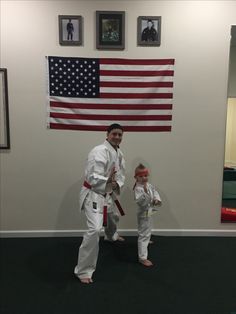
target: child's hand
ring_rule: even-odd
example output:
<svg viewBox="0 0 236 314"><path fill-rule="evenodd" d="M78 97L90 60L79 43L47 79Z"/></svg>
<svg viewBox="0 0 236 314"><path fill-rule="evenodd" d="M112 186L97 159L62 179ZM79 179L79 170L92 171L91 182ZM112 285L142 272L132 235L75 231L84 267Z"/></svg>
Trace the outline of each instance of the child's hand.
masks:
<svg viewBox="0 0 236 314"><path fill-rule="evenodd" d="M147 183L145 181L144 185L144 189L145 193L148 193L147 188Z"/></svg>
<svg viewBox="0 0 236 314"><path fill-rule="evenodd" d="M153 202L154 206L160 206L162 204L161 201L160 201L156 199L154 199Z"/></svg>

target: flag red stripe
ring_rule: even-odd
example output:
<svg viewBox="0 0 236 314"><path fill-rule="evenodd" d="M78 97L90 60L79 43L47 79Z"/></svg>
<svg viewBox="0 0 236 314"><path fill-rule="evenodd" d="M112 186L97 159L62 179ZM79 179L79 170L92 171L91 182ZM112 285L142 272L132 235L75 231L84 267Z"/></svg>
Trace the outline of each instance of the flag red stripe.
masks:
<svg viewBox="0 0 236 314"><path fill-rule="evenodd" d="M72 125L64 124L50 123L50 128L53 129L58 129L77 130L96 131L106 131L108 127L109 126L98 125L100 126L90 125L92 126L86 125ZM155 131L162 132L170 132L171 130L171 126L123 126L123 130L125 131L136 132L151 132Z"/></svg>
<svg viewBox="0 0 236 314"><path fill-rule="evenodd" d="M80 109L98 109L96 110L103 109L107 109L116 110L120 109L125 110L149 110L153 109L164 110L171 110L172 108L172 104L144 104L138 105L140 104L135 105L125 104L97 104L77 103L73 103L57 102L51 101L50 104L51 107L59 108Z"/></svg>
<svg viewBox="0 0 236 314"><path fill-rule="evenodd" d="M88 120L111 120L118 121L116 120L123 121L168 121L172 120L172 116L170 115L106 115L86 114L74 114L62 113L50 112L50 117L54 118L67 119Z"/></svg>
<svg viewBox="0 0 236 314"><path fill-rule="evenodd" d="M131 59L133 60L127 59L122 59L116 58L110 59L104 58L100 58L100 64L114 64L133 65L172 65L170 64L174 65L174 59L159 59L161 60L151 59L147 60L141 59Z"/></svg>
<svg viewBox="0 0 236 314"><path fill-rule="evenodd" d="M139 70L141 71L129 70L100 70L99 72L101 76L172 76L174 75L174 71L170 70L154 71L145 71Z"/></svg>
<svg viewBox="0 0 236 314"><path fill-rule="evenodd" d="M122 98L135 99L150 99L148 98L155 99L166 99L170 98L170 100L173 96L173 94L171 93L100 93L100 98L114 98L118 99Z"/></svg>
<svg viewBox="0 0 236 314"><path fill-rule="evenodd" d="M100 87L138 87L142 88L149 87L173 87L173 82L123 82L113 82L103 81L105 82L100 82Z"/></svg>

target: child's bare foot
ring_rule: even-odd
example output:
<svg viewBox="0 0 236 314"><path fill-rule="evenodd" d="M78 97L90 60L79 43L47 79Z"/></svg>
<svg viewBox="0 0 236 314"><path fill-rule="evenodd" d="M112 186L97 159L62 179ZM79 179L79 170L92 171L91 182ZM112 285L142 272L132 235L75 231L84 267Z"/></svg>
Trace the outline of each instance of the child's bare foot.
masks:
<svg viewBox="0 0 236 314"><path fill-rule="evenodd" d="M90 278L80 278L81 283L83 283L88 284L93 282L94 281Z"/></svg>
<svg viewBox="0 0 236 314"><path fill-rule="evenodd" d="M145 260L139 259L139 262L145 266L148 267L153 266L153 264L150 260L146 259Z"/></svg>

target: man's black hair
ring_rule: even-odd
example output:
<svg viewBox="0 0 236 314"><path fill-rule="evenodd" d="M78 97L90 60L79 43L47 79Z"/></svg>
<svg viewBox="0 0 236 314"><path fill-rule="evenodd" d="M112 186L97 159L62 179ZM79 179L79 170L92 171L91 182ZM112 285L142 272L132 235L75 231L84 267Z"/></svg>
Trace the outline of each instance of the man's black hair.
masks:
<svg viewBox="0 0 236 314"><path fill-rule="evenodd" d="M115 124L111 124L107 129L107 133L109 133L114 129L118 129L122 130L123 133L123 127L119 124L113 123Z"/></svg>

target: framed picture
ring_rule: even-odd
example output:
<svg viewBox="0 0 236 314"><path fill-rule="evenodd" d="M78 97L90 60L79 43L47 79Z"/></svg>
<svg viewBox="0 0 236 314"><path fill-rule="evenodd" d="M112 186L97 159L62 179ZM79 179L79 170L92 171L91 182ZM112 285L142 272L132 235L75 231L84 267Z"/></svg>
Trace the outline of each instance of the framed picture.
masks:
<svg viewBox="0 0 236 314"><path fill-rule="evenodd" d="M96 48L104 50L123 50L125 47L125 11L96 11Z"/></svg>
<svg viewBox="0 0 236 314"><path fill-rule="evenodd" d="M8 97L8 90L7 73L7 69L1 67L0 72L0 149L10 149L10 139L9 120L9 116Z"/></svg>
<svg viewBox="0 0 236 314"><path fill-rule="evenodd" d="M82 45L82 16L78 16L74 15L75 16L69 15L60 15L58 16L59 26L59 41L60 45L67 46L78 46Z"/></svg>
<svg viewBox="0 0 236 314"><path fill-rule="evenodd" d="M137 42L139 46L160 46L161 40L161 16L140 16L138 17L137 28Z"/></svg>

